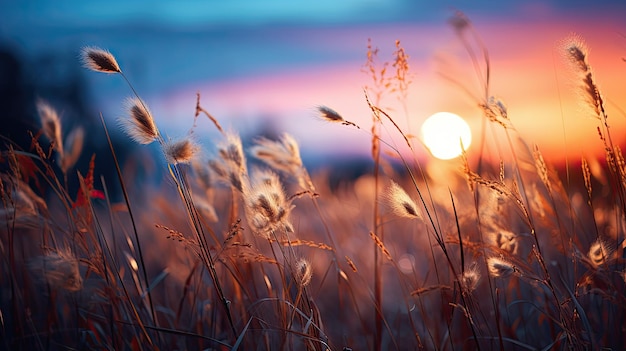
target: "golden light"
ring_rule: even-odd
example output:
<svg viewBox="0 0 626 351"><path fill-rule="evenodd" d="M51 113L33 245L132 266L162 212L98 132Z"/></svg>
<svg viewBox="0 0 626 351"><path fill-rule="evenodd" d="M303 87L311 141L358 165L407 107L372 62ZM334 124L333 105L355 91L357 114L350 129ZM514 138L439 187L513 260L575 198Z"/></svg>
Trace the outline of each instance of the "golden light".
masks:
<svg viewBox="0 0 626 351"><path fill-rule="evenodd" d="M438 112L426 119L421 128L420 133L420 137L423 143L428 149L434 157L444 160L455 158L462 154L462 147L467 150L471 143L471 131L469 126L462 118L455 114L447 112Z"/></svg>

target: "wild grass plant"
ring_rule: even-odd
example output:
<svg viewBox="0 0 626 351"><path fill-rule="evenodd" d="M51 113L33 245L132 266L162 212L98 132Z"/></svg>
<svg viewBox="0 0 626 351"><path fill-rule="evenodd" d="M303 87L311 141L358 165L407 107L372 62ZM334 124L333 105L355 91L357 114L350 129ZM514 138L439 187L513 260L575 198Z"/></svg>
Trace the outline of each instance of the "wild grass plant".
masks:
<svg viewBox="0 0 626 351"><path fill-rule="evenodd" d="M407 55L398 41L392 62L379 64L378 50L369 42L365 70L373 82L363 91L372 116L372 126L360 126L325 105L318 108L319 119L335 124L326 127L358 129L371 140L372 172L332 189L324 172L311 175L304 166L297 141L287 133L275 140L260 137L246 150L237 132L225 130L197 99L195 120L203 116L222 134L208 160L192 134L172 140L160 131L148 106L135 91L113 54L93 46L81 52L85 67L125 79L133 95L126 102L128 115L118 122L129 138L140 144L157 144L162 156L158 159L169 179L158 187L136 181L119 165L113 145L108 138L118 179L103 179L94 172L97 154L88 165L77 164L85 132L77 128L65 136L61 119L51 105L42 100L37 105L42 127L26 151L9 143L2 152L1 197L0 345L6 350L106 349L169 350L302 350L420 349L455 350L624 349L626 316L624 244L624 221L626 213L626 163L610 128L609 119L583 42L575 38L564 41L560 49L580 82L581 94L597 122L606 160L581 159L581 185L562 177L545 161L538 147L529 147L515 129L505 104L491 92L489 54L468 19L458 13L451 22L466 48L481 88L476 94L463 83L443 75L471 96L484 113L485 125L493 125L504 136L499 164L483 158L492 146L483 138L479 157L458 159L458 171L439 178L420 162L412 134L400 126L398 117L380 107L384 99L395 95L405 102L411 78ZM120 201L108 190L115 181L122 187ZM102 118L102 132L108 137L108 126Z"/></svg>

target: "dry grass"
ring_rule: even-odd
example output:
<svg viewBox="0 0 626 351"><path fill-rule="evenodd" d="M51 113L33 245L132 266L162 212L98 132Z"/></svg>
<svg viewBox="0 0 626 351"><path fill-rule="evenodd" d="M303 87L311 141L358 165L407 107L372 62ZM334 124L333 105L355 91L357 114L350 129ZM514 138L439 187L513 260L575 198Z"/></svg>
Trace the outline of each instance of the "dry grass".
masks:
<svg viewBox="0 0 626 351"><path fill-rule="evenodd" d="M579 40L568 40L563 52L581 78L582 95L599 121L598 130L605 147L606 163L583 158L580 173L585 183L563 183L537 147L529 148L516 132L505 105L489 92L489 57L468 19L458 13L451 23L466 46L482 88L475 98L486 120L504 131L511 156L498 164L459 162L459 171L444 179L424 173L417 159L408 159L393 146L394 135L381 136L388 129L413 151L409 136L379 104L387 95L405 99L410 77L407 55L398 41L392 64L378 64L378 51L370 41L365 70L373 79L365 98L372 111L372 172L331 191L325 174L309 175L302 162L297 141L286 133L280 140L258 139L252 149L244 150L238 134L224 131L216 119L197 102L195 120L203 112L223 136L210 160L202 159L191 134L175 142L163 139L146 104L137 95L129 100L130 120L121 122L130 138L143 145L157 140L165 157L160 161L171 179L157 188L130 180L116 162L119 179L100 179L94 172L95 157L87 167L74 168L82 147L82 132L63 139L61 122L53 107L43 101L38 104L43 132L33 136L32 150L19 150L9 144L1 153L5 169L0 177L0 346L8 350L104 349L115 350L257 349L262 350L438 349L451 350L622 349L626 342L626 313L624 244L626 207L626 168L619 145L613 144L603 99L593 77L586 50ZM83 51L85 65L94 71L124 75L114 56L106 50L87 48ZM319 117L340 127L364 129L322 105ZM123 201L113 201L107 184L120 181ZM246 154L259 159L268 167L249 170ZM397 173L387 164L400 160L404 171ZM395 154L395 159L383 158L383 149ZM78 191L70 192L68 183L79 184ZM612 189L607 196L595 189ZM585 193L586 201L575 200Z"/></svg>

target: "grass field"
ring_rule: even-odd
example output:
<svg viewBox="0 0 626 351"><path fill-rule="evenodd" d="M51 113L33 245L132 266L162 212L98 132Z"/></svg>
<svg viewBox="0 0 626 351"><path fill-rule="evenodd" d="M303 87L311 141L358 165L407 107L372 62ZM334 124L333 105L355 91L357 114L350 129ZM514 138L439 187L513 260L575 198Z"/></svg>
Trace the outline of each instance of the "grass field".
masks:
<svg viewBox="0 0 626 351"><path fill-rule="evenodd" d="M414 84L406 53L398 41L389 63L381 62L374 42L368 46L364 72L372 78L362 101L371 109L371 125L358 125L326 106L318 106L319 121L329 128L358 130L371 141L371 169L366 175L330 186L331 168L309 173L302 162L298 142L287 133L274 140L259 137L245 150L239 135L210 112L198 96L195 119L183 123L209 123L222 133L213 150L201 150L193 135L170 141L155 123L149 108L137 93L125 102L128 114L116 126L103 123L99 131L66 130L55 108L43 100L36 102L42 129L31 131L32 146L24 150L7 141L1 155L0 196L0 346L7 350L238 350L474 350L623 349L626 344L625 256L626 166L618 136L613 135L603 97L593 74L585 44L575 36L565 40L559 49L579 83L581 99L596 122L605 158L582 157L559 169L545 161L538 147L526 144L515 129L506 106L489 88L490 66L488 53L468 19L458 13L451 22L466 47L482 90L470 93L484 114L484 123L497 131L499 143L476 140L474 151L449 162L456 166L442 170L428 166L415 155L422 144L396 122L404 118L379 106L390 95L406 102L408 86ZM143 161L133 159L123 166L115 159L116 179L103 179L94 170L100 156L94 154L89 164L77 163L90 132L109 135L108 129L121 127L134 142L146 145L156 143L162 152L154 161L169 179L156 186L136 178ZM94 72L129 82L111 52L88 46L82 50L83 64ZM109 139L110 156L118 153ZM122 189L118 195L110 192L113 187Z"/></svg>

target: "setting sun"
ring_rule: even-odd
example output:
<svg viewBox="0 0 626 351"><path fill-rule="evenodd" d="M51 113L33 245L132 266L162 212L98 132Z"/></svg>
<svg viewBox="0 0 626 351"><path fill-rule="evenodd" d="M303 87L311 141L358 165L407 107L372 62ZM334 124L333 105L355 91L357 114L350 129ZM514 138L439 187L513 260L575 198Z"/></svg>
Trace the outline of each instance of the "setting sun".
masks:
<svg viewBox="0 0 626 351"><path fill-rule="evenodd" d="M471 131L469 126L462 118L455 114L447 112L438 112L429 117L423 124L420 131L420 137L423 143L435 158L446 160L461 156L462 150L461 143L465 150L471 145Z"/></svg>

